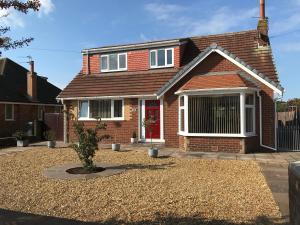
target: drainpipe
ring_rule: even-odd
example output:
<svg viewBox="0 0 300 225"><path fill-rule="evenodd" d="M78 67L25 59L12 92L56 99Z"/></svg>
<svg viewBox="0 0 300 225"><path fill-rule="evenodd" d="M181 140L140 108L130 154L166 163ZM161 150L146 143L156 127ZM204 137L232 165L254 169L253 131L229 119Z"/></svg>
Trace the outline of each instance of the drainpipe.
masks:
<svg viewBox="0 0 300 225"><path fill-rule="evenodd" d="M65 144L68 143L67 134L67 107L64 101L65 100L62 100L63 108L63 129L64 137L63 135L64 141Z"/></svg>
<svg viewBox="0 0 300 225"><path fill-rule="evenodd" d="M260 94L258 90L257 92L259 99L259 112L260 116L259 114L260 119L259 124L260 122L260 146L264 148L271 149L269 150L277 151L277 142L276 137L277 139L276 130L276 121L275 124L275 148L268 146L267 146L263 144L262 131L262 99ZM276 111L276 106L275 109ZM276 120L276 115L275 118Z"/></svg>

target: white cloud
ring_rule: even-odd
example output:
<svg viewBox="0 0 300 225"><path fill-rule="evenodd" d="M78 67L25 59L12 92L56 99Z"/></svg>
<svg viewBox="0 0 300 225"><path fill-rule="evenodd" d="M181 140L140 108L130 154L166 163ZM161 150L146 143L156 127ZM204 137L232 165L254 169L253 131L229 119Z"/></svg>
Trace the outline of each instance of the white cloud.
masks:
<svg viewBox="0 0 300 225"><path fill-rule="evenodd" d="M164 4L154 3L150 3L145 5L145 9L149 12L154 15L157 20L166 20L171 19L172 15L173 15L176 13L183 11L186 8L184 7L179 5L173 4Z"/></svg>
<svg viewBox="0 0 300 225"><path fill-rule="evenodd" d="M25 25L25 24L21 16L17 11L10 9L1 9L0 12L0 21L1 25L5 26L18 27L24 27Z"/></svg>
<svg viewBox="0 0 300 225"><path fill-rule="evenodd" d="M11 8L7 9L1 9L0 12L0 24L4 26L17 27L21 27L21 28L25 27L25 19L27 15L25 15ZM54 4L53 4L52 0L40 0L41 6L38 13L38 17L42 17L42 15L47 15L52 12L55 8ZM35 15L35 12L31 13L29 15Z"/></svg>
<svg viewBox="0 0 300 225"><path fill-rule="evenodd" d="M242 10L233 10L227 7L222 7L217 10L208 18L196 18L187 16L182 14L183 11L188 11L187 8L180 5L170 4L160 4L152 3L146 5L145 8L149 13L153 15L155 19L162 22L166 25L184 32L184 35L196 35L205 34L220 33L228 31L235 27L239 27L253 17L257 16L259 14L257 8L248 9Z"/></svg>
<svg viewBox="0 0 300 225"><path fill-rule="evenodd" d="M145 41L150 41L150 40L143 32L142 34L141 32L140 37L141 40L147 42Z"/></svg>
<svg viewBox="0 0 300 225"><path fill-rule="evenodd" d="M282 15L282 19L271 24L272 30L272 35L279 35L287 32L297 30L295 29L300 29L300 14L297 12L290 15L291 16L283 17Z"/></svg>
<svg viewBox="0 0 300 225"><path fill-rule="evenodd" d="M300 52L300 42L288 42L290 43L285 43L281 44L276 47L279 51L286 52L298 52L296 53Z"/></svg>
<svg viewBox="0 0 300 225"><path fill-rule="evenodd" d="M216 11L210 18L206 19L193 21L189 21L181 26L186 26L188 28L187 33L190 35L208 34L221 33L229 31L233 28L238 27L245 22L255 16L258 15L258 11L256 8L244 10L236 11L233 14L231 9L224 7Z"/></svg>
<svg viewBox="0 0 300 225"><path fill-rule="evenodd" d="M53 4L52 0L40 0L41 6L39 10L39 17L41 17L43 15L48 15L50 13L54 11L55 7L54 2Z"/></svg>

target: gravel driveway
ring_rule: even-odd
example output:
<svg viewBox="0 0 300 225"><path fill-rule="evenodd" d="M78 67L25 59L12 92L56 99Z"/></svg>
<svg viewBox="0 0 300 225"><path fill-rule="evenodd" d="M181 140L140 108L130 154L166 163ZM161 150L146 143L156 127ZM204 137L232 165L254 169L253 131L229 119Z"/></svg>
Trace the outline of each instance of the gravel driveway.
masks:
<svg viewBox="0 0 300 225"><path fill-rule="evenodd" d="M79 221L101 222L101 224L155 224L202 224L206 221L211 224L235 224L243 222L250 224L269 224L271 220L280 218L279 209L275 202L257 163L252 161L239 161L184 159L163 157L156 159L151 159L142 151L135 151L113 152L109 150L99 150L94 160L105 163L115 163L124 165L126 172L117 175L88 180L53 180L42 176L44 169L57 165L78 162L77 156L71 149L61 149L49 150L41 147L26 151L0 156L0 209L68 219Z"/></svg>

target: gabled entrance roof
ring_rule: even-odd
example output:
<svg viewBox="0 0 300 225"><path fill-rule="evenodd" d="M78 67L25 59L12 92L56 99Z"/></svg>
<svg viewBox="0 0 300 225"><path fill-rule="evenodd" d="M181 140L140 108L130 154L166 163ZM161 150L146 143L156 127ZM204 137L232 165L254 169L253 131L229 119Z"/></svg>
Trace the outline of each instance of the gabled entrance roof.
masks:
<svg viewBox="0 0 300 225"><path fill-rule="evenodd" d="M211 54L215 52L219 54L230 61L237 66L255 78L270 88L275 92L281 95L282 95L284 90L282 86L279 84L277 84L265 75L261 73L260 73L242 60L237 57L233 54L221 47L214 43L213 43L203 51L196 57L179 71L175 74L175 76L166 83L157 93L158 98L162 97L165 93L169 90L179 81L184 77L200 63L204 60Z"/></svg>

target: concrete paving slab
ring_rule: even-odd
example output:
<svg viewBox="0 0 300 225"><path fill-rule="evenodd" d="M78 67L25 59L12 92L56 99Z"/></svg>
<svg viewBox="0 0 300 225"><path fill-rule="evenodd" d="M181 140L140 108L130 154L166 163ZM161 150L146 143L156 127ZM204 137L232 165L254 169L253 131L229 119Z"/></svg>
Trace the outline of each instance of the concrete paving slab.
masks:
<svg viewBox="0 0 300 225"><path fill-rule="evenodd" d="M262 172L269 186L275 200L278 205L282 215L282 222L287 223L289 222L289 208L288 187L288 167L286 164L285 166L281 164L275 164L259 163L260 167L261 165Z"/></svg>

